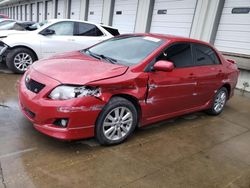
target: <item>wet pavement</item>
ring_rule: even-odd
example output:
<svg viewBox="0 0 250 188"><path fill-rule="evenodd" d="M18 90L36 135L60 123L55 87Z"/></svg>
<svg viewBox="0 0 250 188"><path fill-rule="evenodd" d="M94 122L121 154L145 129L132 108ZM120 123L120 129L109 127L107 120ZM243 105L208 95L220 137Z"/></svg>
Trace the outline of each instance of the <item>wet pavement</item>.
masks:
<svg viewBox="0 0 250 188"><path fill-rule="evenodd" d="M123 144L111 147L103 147L97 144L94 139L69 142L63 142L46 136L36 131L30 122L24 118L19 109L17 101L16 83L20 76L11 74L4 70L0 74L0 188L13 187L95 187L152 187L173 188L180 187L201 188L205 187L236 188L250 188L250 97L237 94L228 102L224 112L220 116L214 117L201 112L178 118L174 120L159 123L143 129L137 130L129 140Z"/></svg>

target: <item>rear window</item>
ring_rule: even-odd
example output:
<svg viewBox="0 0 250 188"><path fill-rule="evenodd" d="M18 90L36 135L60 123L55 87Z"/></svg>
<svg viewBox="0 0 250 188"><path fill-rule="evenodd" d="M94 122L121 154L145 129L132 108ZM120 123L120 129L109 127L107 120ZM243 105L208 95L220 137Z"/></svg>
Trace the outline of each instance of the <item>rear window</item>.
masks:
<svg viewBox="0 0 250 188"><path fill-rule="evenodd" d="M74 35L81 36L102 36L103 34L95 25L86 23L78 23L78 29L76 34Z"/></svg>
<svg viewBox="0 0 250 188"><path fill-rule="evenodd" d="M120 35L119 31L117 30L119 29L109 28L110 27L100 26L103 28L107 31L114 36Z"/></svg>
<svg viewBox="0 0 250 188"><path fill-rule="evenodd" d="M199 44L195 44L195 52L196 65L207 65L220 64L220 62L216 54L213 49L212 49L209 47L205 45Z"/></svg>

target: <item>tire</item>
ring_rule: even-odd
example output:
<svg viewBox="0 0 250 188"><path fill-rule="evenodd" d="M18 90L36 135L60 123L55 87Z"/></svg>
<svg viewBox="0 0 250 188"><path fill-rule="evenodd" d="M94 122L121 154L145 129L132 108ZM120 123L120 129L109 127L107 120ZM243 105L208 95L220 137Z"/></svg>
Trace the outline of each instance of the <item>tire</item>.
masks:
<svg viewBox="0 0 250 188"><path fill-rule="evenodd" d="M125 141L133 132L138 122L138 115L137 111L135 107L131 102L124 98L120 97L113 97L109 102L103 109L98 118L96 123L95 134L96 138L101 145L112 145L119 144Z"/></svg>
<svg viewBox="0 0 250 188"><path fill-rule="evenodd" d="M228 98L228 90L224 87L223 87L217 91L215 96L213 100L213 103L211 108L207 110L207 113L211 115L219 115L223 110L225 105Z"/></svg>
<svg viewBox="0 0 250 188"><path fill-rule="evenodd" d="M9 52L6 57L6 63L7 67L15 73L22 74L27 70L28 66L29 66L37 59L35 53L30 50L26 48L21 47L19 48L15 48L10 51Z"/></svg>

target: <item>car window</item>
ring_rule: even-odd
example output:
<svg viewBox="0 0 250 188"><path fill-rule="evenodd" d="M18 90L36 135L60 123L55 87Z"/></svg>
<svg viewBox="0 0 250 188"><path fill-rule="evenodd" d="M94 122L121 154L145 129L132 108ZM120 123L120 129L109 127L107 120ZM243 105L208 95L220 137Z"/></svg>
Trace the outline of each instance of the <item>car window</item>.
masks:
<svg viewBox="0 0 250 188"><path fill-rule="evenodd" d="M156 60L158 61L161 60L171 61L177 69L178 68L183 67L187 67L194 66L193 59L192 60L191 45L188 43L177 43L179 44L175 44L167 48L163 53L158 56Z"/></svg>
<svg viewBox="0 0 250 188"><path fill-rule="evenodd" d="M214 51L214 50L209 47L205 45L199 44L195 44L195 50L196 56L195 56L196 61L196 65L205 65L220 64L220 62L217 56Z"/></svg>
<svg viewBox="0 0 250 188"><path fill-rule="evenodd" d="M114 36L120 35L120 34L118 30L119 29L116 29L104 26L100 26L103 28L107 31Z"/></svg>
<svg viewBox="0 0 250 188"><path fill-rule="evenodd" d="M58 22L60 23L56 23L48 27L47 29L50 29L55 31L55 35L69 35L73 36L74 28L74 22Z"/></svg>
<svg viewBox="0 0 250 188"><path fill-rule="evenodd" d="M86 23L80 23L79 21L78 26L78 30L76 34L74 35L81 36L102 36L103 34L95 25Z"/></svg>
<svg viewBox="0 0 250 188"><path fill-rule="evenodd" d="M25 27L20 24L16 23L15 23L11 29L16 30L22 31L25 30Z"/></svg>

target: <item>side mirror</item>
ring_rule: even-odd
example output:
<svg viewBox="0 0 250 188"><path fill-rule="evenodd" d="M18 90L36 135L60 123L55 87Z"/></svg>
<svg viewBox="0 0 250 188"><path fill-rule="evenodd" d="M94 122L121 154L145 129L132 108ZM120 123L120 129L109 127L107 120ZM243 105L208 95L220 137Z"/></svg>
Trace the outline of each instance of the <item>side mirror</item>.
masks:
<svg viewBox="0 0 250 188"><path fill-rule="evenodd" d="M55 33L55 31L51 29L45 29L41 31L40 34L45 36L50 35L56 34Z"/></svg>
<svg viewBox="0 0 250 188"><path fill-rule="evenodd" d="M161 60L159 61L158 61L154 64L153 69L153 70L160 71L171 72L174 68L174 64L172 62L168 61Z"/></svg>

